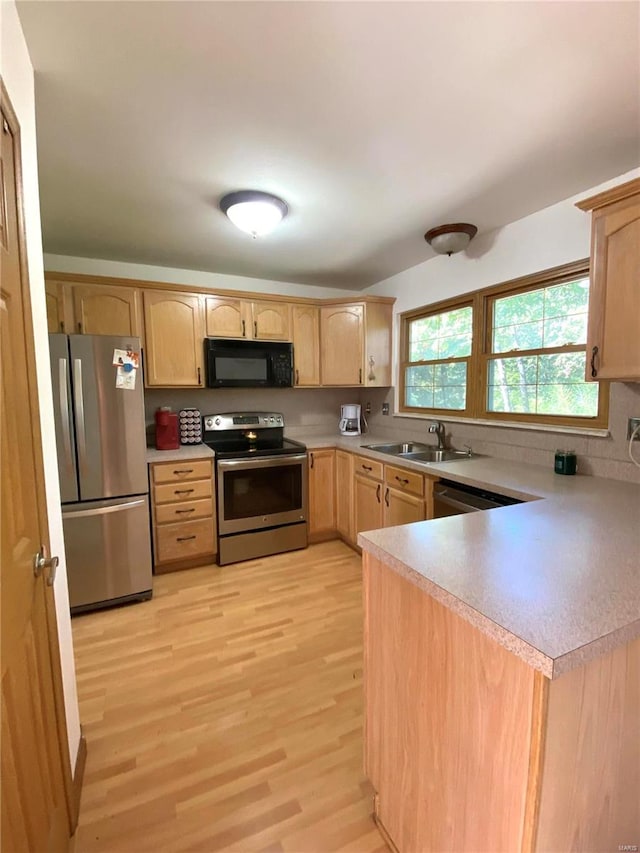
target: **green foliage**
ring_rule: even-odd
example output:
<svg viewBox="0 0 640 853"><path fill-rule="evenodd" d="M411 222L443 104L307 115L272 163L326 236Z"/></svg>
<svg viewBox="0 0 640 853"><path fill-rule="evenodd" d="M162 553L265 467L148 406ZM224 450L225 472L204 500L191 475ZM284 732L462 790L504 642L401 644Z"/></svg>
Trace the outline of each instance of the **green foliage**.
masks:
<svg viewBox="0 0 640 853"><path fill-rule="evenodd" d="M414 320L410 325L410 347L409 360L413 362L462 357L468 357L471 353L472 331L472 309L470 306Z"/></svg>

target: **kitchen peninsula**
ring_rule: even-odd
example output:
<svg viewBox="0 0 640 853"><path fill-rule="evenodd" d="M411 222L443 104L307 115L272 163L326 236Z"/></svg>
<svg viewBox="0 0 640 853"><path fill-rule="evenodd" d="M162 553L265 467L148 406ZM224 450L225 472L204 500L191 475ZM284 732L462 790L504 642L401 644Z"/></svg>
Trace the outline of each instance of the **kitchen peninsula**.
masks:
<svg viewBox="0 0 640 853"><path fill-rule="evenodd" d="M535 467L482 459L448 465L449 476L499 487L504 484L530 501L520 505L359 534L364 556L365 644L365 770L375 789L375 817L394 849L401 852L435 850L617 850L619 845L638 843L640 824L640 590L640 489L635 485L585 477L561 478Z"/></svg>

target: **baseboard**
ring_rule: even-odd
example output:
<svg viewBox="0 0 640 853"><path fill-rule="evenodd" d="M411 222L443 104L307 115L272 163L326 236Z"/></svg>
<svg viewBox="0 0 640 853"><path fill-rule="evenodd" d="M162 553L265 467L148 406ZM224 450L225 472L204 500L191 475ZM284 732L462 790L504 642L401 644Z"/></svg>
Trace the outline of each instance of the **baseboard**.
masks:
<svg viewBox="0 0 640 853"><path fill-rule="evenodd" d="M213 553L202 556L196 557L190 559L174 561L162 564L154 564L154 575L158 575L178 571L205 566L212 566L216 567L217 553Z"/></svg>
<svg viewBox="0 0 640 853"><path fill-rule="evenodd" d="M87 742L83 732L82 726L80 726L80 739L73 776L72 785L72 813L71 817L72 823L72 834L75 833L78 821L82 788L87 756Z"/></svg>

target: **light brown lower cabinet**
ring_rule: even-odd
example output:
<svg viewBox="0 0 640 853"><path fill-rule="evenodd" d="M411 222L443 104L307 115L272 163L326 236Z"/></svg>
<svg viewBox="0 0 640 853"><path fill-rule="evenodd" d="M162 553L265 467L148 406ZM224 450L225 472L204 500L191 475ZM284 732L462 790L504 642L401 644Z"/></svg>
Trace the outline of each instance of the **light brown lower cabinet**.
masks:
<svg viewBox="0 0 640 853"><path fill-rule="evenodd" d="M335 537L336 525L335 498L335 449L327 449L313 450L308 452L308 485L309 523L308 527L309 537L312 542Z"/></svg>
<svg viewBox="0 0 640 853"><path fill-rule="evenodd" d="M349 452L336 449L336 528L339 535L349 543L354 543L354 472L353 455Z"/></svg>
<svg viewBox="0 0 640 853"><path fill-rule="evenodd" d="M365 723L365 771L375 790L374 809L377 822L398 853L421 851L518 851L524 853L619 850L638 843L640 819L640 638L551 680L366 552L364 556L365 645L364 664Z"/></svg>
<svg viewBox="0 0 640 853"><path fill-rule="evenodd" d="M177 462L159 462L150 465L152 497L152 518L154 553L154 569L156 573L163 573L205 564L214 561L216 554L216 524L212 460L189 460Z"/></svg>
<svg viewBox="0 0 640 853"><path fill-rule="evenodd" d="M354 480L354 501L355 529L356 535L361 532L369 530L380 529L383 525L383 506L382 499L383 485L381 480L375 479L356 473Z"/></svg>

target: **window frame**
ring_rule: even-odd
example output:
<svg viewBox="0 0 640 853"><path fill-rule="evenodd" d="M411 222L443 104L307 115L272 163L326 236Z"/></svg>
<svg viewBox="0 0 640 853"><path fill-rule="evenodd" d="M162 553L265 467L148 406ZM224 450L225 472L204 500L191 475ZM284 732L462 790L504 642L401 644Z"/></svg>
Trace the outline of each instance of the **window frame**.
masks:
<svg viewBox="0 0 640 853"><path fill-rule="evenodd" d="M530 425L540 425L588 429L608 428L609 382L599 381L598 412L594 417L506 412L493 412L488 410L488 369L490 361L519 352L527 356L585 350L585 377L586 379L588 341L582 344L498 353L492 353L493 307L497 299L565 283L591 275L588 258L470 292L402 313L400 317L401 328L399 358L399 413L424 415L439 419L456 418ZM469 306L473 309L471 355L467 358L454 360L468 362L466 408L461 410L405 406L405 381L407 368L424 362L409 362L409 334L411 322L426 317Z"/></svg>

